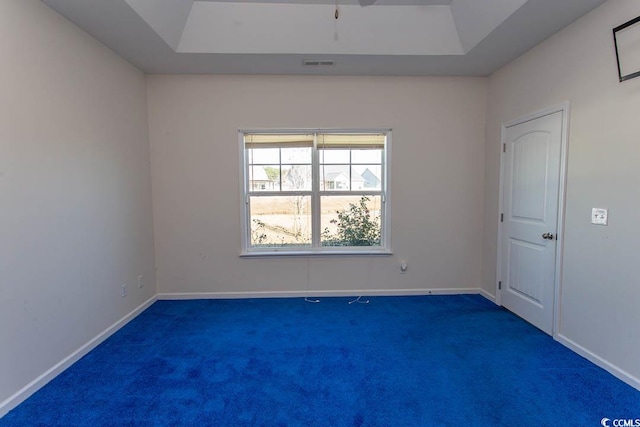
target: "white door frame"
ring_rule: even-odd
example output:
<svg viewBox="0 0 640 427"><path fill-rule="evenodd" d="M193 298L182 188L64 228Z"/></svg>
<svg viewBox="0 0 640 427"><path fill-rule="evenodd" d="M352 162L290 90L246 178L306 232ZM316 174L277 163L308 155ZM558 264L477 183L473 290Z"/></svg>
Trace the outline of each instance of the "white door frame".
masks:
<svg viewBox="0 0 640 427"><path fill-rule="evenodd" d="M568 146L570 102L567 101L552 107L543 109L519 118L503 123L501 127L500 152L500 172L498 226L497 246L496 303L501 306L501 291L497 282L503 281L501 277L502 271L501 267L502 251L502 223L499 216L504 212L503 200L504 178L504 152L502 148L505 143L505 135L507 128L549 115L558 112L562 112L561 146L558 203L558 218L555 277L554 278L553 337L557 338L560 330L561 298L562 265L564 245L564 222L566 187L567 153Z"/></svg>

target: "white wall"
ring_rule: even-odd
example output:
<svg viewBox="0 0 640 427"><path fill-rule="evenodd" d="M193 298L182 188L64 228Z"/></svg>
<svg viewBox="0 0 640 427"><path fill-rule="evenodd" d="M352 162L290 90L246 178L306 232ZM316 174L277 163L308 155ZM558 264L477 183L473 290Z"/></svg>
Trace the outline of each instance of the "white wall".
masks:
<svg viewBox="0 0 640 427"><path fill-rule="evenodd" d="M336 294L346 290L382 291L479 288L481 277L481 234L483 207L484 143L486 78L296 77L274 76L172 76L156 75L148 78L157 274L158 293L243 293L247 295L274 292L289 295L308 289ZM391 179L393 257L336 257L239 259L241 233L240 220L238 128L301 128L348 128L393 127ZM410 267L406 274L400 274L399 262L406 259Z"/></svg>
<svg viewBox="0 0 640 427"><path fill-rule="evenodd" d="M0 5L0 177L0 415L7 410L11 396L154 295L155 288L145 76L105 47L36 0L1 0ZM136 281L139 274L145 275L145 287L138 290ZM129 294L125 299L120 296L122 283L129 284Z"/></svg>
<svg viewBox="0 0 640 427"><path fill-rule="evenodd" d="M560 339L573 348L604 364L634 385L640 388L640 277L637 266L640 259L640 201L638 190L640 179L640 78L623 83L618 82L612 33L612 28L640 15L640 3L636 0L611 0L491 76L489 86L486 139L487 143L486 162L484 238L483 249L483 289L495 295L496 273L496 236L498 211L500 145L500 129L501 123L567 100L571 101L564 263L561 293ZM609 227L590 225L591 207L609 208Z"/></svg>

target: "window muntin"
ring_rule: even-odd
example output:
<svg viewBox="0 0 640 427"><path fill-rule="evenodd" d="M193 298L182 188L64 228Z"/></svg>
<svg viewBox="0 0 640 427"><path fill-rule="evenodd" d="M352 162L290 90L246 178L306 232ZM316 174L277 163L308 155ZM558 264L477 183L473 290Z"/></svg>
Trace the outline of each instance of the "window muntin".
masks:
<svg viewBox="0 0 640 427"><path fill-rule="evenodd" d="M244 171L243 248L243 254L348 252L367 253L389 252L388 226L386 209L389 131L359 132L270 133L241 131L241 147Z"/></svg>

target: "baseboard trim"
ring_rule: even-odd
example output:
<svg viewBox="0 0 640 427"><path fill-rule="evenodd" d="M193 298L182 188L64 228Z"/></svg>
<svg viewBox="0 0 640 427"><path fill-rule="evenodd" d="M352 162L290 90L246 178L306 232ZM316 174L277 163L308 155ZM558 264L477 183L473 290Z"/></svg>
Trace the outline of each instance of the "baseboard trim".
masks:
<svg viewBox="0 0 640 427"><path fill-rule="evenodd" d="M82 346L49 369L8 398L0 403L0 418L7 414L11 410L17 406L69 367L88 353L151 305L157 300L157 296L153 296L142 304L129 313Z"/></svg>
<svg viewBox="0 0 640 427"><path fill-rule="evenodd" d="M436 295L478 294L482 291L478 288L440 288L436 289L396 289L374 290L334 290L312 291L249 291L227 292L172 293L159 293L157 296L159 300L180 300L203 299L231 299L254 298L284 298L309 297L335 297L366 296L413 296Z"/></svg>
<svg viewBox="0 0 640 427"><path fill-rule="evenodd" d="M495 304L497 304L497 300L495 296L493 295L492 295L483 289L480 289L480 295L491 301Z"/></svg>
<svg viewBox="0 0 640 427"><path fill-rule="evenodd" d="M640 379L627 372L606 360L584 347L560 333L555 336L556 340L571 350L584 357L596 365L604 369L619 379L640 391Z"/></svg>

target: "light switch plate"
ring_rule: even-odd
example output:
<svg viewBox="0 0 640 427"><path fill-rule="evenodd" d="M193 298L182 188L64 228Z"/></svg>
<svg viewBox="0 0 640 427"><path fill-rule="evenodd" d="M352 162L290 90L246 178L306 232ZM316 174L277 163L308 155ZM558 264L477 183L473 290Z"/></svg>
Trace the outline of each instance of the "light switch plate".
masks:
<svg viewBox="0 0 640 427"><path fill-rule="evenodd" d="M591 223L597 225L608 225L608 209L598 208L592 208Z"/></svg>

